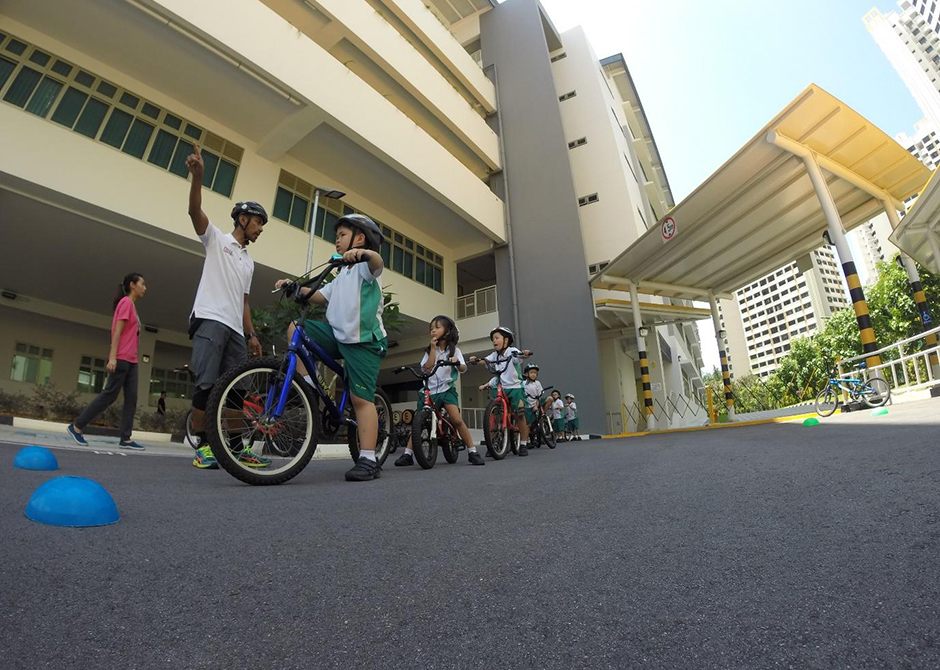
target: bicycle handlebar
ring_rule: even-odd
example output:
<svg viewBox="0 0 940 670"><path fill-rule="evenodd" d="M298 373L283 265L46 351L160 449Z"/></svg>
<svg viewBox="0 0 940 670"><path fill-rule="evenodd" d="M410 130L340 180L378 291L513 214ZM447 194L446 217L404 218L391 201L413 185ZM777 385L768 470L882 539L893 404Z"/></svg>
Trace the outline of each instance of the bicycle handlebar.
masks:
<svg viewBox="0 0 940 670"><path fill-rule="evenodd" d="M461 364L458 362L453 362L445 360L438 360L430 371L424 372L418 372L411 366L402 366L394 370L392 374L399 374L406 371L411 372L416 378L425 380L434 375L438 368L443 367L457 367Z"/></svg>
<svg viewBox="0 0 940 670"><path fill-rule="evenodd" d="M346 266L351 266L363 262L368 262L364 259L350 263L343 260L342 256L338 254L334 254L326 264L327 266L319 275L301 282L294 281L285 283L279 288L274 289L271 293L276 293L282 291L293 300L301 304L306 304L322 284L326 277L336 268ZM302 293L302 288L310 288L311 290L305 297Z"/></svg>
<svg viewBox="0 0 940 670"><path fill-rule="evenodd" d="M550 387L544 387L541 394L537 396L526 393L525 395L530 398L533 399L540 399L546 392L551 390L555 387L551 386L548 386Z"/></svg>
<svg viewBox="0 0 940 670"><path fill-rule="evenodd" d="M527 355L522 353L510 355L504 358L499 358L495 361L489 361L484 358L477 358L473 364L480 364L485 365L488 370L494 375L498 375L505 371L514 358L526 358L534 355L534 352L530 350ZM501 368L496 367L503 362L503 364Z"/></svg>

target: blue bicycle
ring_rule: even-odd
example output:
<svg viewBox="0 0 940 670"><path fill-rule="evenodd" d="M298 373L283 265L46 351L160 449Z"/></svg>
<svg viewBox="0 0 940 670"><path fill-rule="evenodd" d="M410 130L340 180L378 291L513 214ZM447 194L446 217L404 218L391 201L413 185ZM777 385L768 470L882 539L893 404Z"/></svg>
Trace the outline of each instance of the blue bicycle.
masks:
<svg viewBox="0 0 940 670"><path fill-rule="evenodd" d="M331 393L318 369L319 362L343 380L343 367L304 333L303 324L310 308L309 299L335 269L346 265L340 256L334 256L320 275L305 281L285 284L279 291L302 306L288 350L284 356L252 359L224 374L215 384L207 404L207 435L218 463L235 478L252 485L270 485L284 483L299 474L313 457L319 441L345 441L354 462L360 455L357 426L348 388L339 393ZM379 425L375 452L379 466L386 460L391 440L391 404L386 394L377 388L375 399ZM272 461L267 468L249 469L238 459L246 445ZM311 387L297 371L298 358L311 374L314 382ZM302 288L312 289L306 297L302 296Z"/></svg>
<svg viewBox="0 0 940 670"><path fill-rule="evenodd" d="M890 398L890 385L881 377L872 377L866 381L860 378L841 378L837 376L837 372L834 368L830 373L830 378L824 388L820 391L815 400L816 413L823 417L827 417L833 414L839 406L842 392L848 394L852 401L862 401L869 407L879 407L887 403ZM857 366L860 370L865 368L865 364L861 363Z"/></svg>

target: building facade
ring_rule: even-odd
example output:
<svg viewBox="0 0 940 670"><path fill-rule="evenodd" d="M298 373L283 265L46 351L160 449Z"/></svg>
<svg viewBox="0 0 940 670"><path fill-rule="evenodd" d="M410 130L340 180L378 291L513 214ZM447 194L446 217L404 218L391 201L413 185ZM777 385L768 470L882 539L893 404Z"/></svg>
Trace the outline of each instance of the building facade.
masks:
<svg viewBox="0 0 940 670"><path fill-rule="evenodd" d="M316 264L332 254L331 223L346 212L365 212L386 231L384 286L399 304L406 325L395 334L379 382L398 403L412 401L415 389L390 374L393 367L418 360L427 340L427 322L438 313L456 315L465 354L487 352L489 331L501 322L517 329L520 344L534 351L547 381L579 396L583 427L596 433L610 428L609 411L631 399L605 391L607 345L597 327L589 271L620 252L673 204L651 130L622 57L599 61L579 28L560 35L536 0L448 2L444 0L206 0L89 0L78 13L70 2L11 0L0 7L0 114L5 146L0 155L0 210L8 237L0 256L0 352L0 389L20 392L47 381L90 397L104 381L112 289L130 270L144 274L150 291L141 303L141 406L148 412L162 389L175 405L185 406L193 389L177 368L189 361L187 321L204 256L185 211L189 187L184 159L198 143L208 164L203 206L214 223L227 231L234 201L256 199L268 209L271 219L251 253L256 263L251 305L268 306L274 279L304 272L310 227ZM658 366L663 396L695 393L697 339L684 326L664 325L659 330L672 359ZM463 377L462 403L471 410L486 405L476 388L484 374L477 369ZM311 217L316 191L345 191L342 200L321 199L317 217ZM596 165L583 159L590 151L604 157ZM615 363L634 376L632 360Z"/></svg>
<svg viewBox="0 0 940 670"><path fill-rule="evenodd" d="M940 19L934 0L898 0L899 10L883 14L875 7L862 18L867 28L903 81L925 116L933 127L940 127L940 31L938 27Z"/></svg>

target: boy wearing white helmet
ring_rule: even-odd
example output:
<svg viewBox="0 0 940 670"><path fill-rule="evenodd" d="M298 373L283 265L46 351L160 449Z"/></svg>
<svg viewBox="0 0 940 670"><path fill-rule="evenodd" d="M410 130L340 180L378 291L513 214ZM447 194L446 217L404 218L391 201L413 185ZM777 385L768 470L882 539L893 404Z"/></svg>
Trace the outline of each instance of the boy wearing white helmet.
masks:
<svg viewBox="0 0 940 670"><path fill-rule="evenodd" d="M507 327L499 326L491 331L490 336L494 351L485 357L485 361L501 365L511 358L511 362L501 374L499 379L516 417L516 425L520 433L519 456L528 456L527 448L529 431L524 415L525 404L522 386L522 372L519 360L531 356L531 350L521 350L513 346L514 336L513 332ZM488 383L479 387L480 391L490 388L494 394L499 380L494 376ZM472 355L467 361L472 364L482 364L483 361Z"/></svg>
<svg viewBox="0 0 940 670"><path fill-rule="evenodd" d="M567 431L570 439L580 441L579 428L579 422L577 412L577 407L574 395L569 393L565 396L566 406Z"/></svg>

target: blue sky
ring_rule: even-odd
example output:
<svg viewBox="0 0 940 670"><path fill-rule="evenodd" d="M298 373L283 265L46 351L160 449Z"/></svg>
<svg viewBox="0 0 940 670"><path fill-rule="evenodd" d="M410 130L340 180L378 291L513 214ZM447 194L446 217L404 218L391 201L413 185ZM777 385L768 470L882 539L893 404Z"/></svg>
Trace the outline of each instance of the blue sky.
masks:
<svg viewBox="0 0 940 670"><path fill-rule="evenodd" d="M865 27L862 18L874 5L885 14L898 6L890 0L792 0L540 0L560 32L581 24L600 58L623 52L641 97L677 203L699 185L811 82L819 85L883 129L889 135L913 131L913 124L922 118L919 108ZM719 364L711 320L698 322L706 371Z"/></svg>

